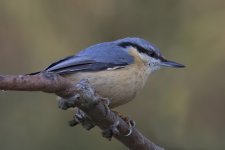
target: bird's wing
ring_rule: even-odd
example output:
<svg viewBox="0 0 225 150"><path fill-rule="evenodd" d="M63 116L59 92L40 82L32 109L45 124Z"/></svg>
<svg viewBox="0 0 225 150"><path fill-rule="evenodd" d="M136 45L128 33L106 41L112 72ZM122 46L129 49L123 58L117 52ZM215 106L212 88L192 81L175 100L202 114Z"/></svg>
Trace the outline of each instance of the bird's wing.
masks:
<svg viewBox="0 0 225 150"><path fill-rule="evenodd" d="M116 45L108 45L108 43L104 43L102 44L98 44L88 48L82 51L76 55L68 57L64 59L58 61L52 64L44 70L46 71L53 72L63 75L64 74L69 74L74 72L91 71L98 71L116 68L117 69L133 63L133 57L128 54L124 49Z"/></svg>

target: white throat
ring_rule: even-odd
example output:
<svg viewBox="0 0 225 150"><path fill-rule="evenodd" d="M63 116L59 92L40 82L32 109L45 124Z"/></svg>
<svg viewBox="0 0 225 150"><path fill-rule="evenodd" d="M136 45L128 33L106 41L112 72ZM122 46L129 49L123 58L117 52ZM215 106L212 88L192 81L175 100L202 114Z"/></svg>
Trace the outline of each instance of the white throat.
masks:
<svg viewBox="0 0 225 150"><path fill-rule="evenodd" d="M139 53L139 55L142 60L148 69L147 68L147 72L149 72L149 74L150 74L155 71L160 69L161 67L160 63L161 61L159 59L153 58L145 54L141 53Z"/></svg>

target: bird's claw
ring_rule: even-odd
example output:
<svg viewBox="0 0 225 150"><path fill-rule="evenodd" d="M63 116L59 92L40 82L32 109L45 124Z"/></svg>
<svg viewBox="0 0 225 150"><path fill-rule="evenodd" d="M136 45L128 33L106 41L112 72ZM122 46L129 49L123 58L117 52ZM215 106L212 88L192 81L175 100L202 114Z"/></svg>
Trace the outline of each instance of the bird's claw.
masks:
<svg viewBox="0 0 225 150"><path fill-rule="evenodd" d="M75 116L74 114L73 120L69 121L69 125L72 127L73 126L75 126L80 123L84 129L85 128L87 130L93 129L92 128L96 125L94 125L93 121L91 121L87 115L82 111L80 109L76 109Z"/></svg>
<svg viewBox="0 0 225 150"><path fill-rule="evenodd" d="M110 110L109 108L110 100L107 98L100 97L100 100L103 102L106 112L105 116L106 115L107 116L109 114Z"/></svg>
<svg viewBox="0 0 225 150"><path fill-rule="evenodd" d="M111 139L113 135L118 135L119 133L119 132L118 128L117 128L120 122L119 121L118 119L114 124L107 129L103 130L102 134L103 136L104 137L108 139L108 140L112 140Z"/></svg>
<svg viewBox="0 0 225 150"><path fill-rule="evenodd" d="M133 120L128 117L120 116L128 125L129 126L128 131L128 133L123 136L128 136L132 134L133 128L134 128L136 124L134 120Z"/></svg>

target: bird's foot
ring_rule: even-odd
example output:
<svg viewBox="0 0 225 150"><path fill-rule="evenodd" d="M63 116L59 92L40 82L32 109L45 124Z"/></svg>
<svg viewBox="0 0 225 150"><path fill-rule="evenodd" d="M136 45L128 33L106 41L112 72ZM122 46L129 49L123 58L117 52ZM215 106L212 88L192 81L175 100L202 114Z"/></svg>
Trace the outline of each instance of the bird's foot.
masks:
<svg viewBox="0 0 225 150"><path fill-rule="evenodd" d="M108 115L110 111L109 107L110 101L110 99L106 98L100 97L100 101L102 101L105 108L105 116L107 116Z"/></svg>
<svg viewBox="0 0 225 150"><path fill-rule="evenodd" d="M134 120L133 120L128 117L122 117L124 118L121 117L128 125L129 126L128 133L124 135L127 136L131 135L136 124Z"/></svg>
<svg viewBox="0 0 225 150"><path fill-rule="evenodd" d="M73 120L69 121L69 125L72 127L75 126L80 123L84 129L85 128L87 130L88 130L92 129L95 125L93 121L81 110L77 108L76 110L75 108L75 115L73 116Z"/></svg>
<svg viewBox="0 0 225 150"><path fill-rule="evenodd" d="M107 129L103 130L102 134L103 136L104 137L108 139L110 141L111 140L113 135L118 135L119 133L119 132L118 128L117 128L120 122L118 121L120 120L117 121Z"/></svg>
<svg viewBox="0 0 225 150"><path fill-rule="evenodd" d="M133 128L134 128L136 124L134 120L130 119L130 117L125 116L121 114L116 111L112 111L127 123L129 128L128 129L128 133L123 136L128 136L132 134Z"/></svg>
<svg viewBox="0 0 225 150"><path fill-rule="evenodd" d="M120 115L121 118L127 123L129 128L128 129L128 133L123 136L128 136L132 134L133 128L134 128L136 124L134 120L133 120L128 117Z"/></svg>
<svg viewBox="0 0 225 150"><path fill-rule="evenodd" d="M58 107L63 110L67 110L68 108L72 108L76 106L76 102L79 97L78 93L77 95L71 97L66 99L64 98L59 97L58 100Z"/></svg>

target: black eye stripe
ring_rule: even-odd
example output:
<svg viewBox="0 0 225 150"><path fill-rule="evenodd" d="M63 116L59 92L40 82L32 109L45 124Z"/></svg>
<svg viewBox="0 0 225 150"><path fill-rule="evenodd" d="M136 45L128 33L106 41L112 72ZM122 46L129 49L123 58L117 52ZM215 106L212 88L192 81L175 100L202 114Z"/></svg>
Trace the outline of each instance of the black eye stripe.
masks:
<svg viewBox="0 0 225 150"><path fill-rule="evenodd" d="M128 42L121 42L123 43L119 43L118 45L124 48L128 47L129 46L135 47L140 53L142 53L147 54L147 55L152 57L155 58L159 58L159 56L153 51L148 50L134 43Z"/></svg>

